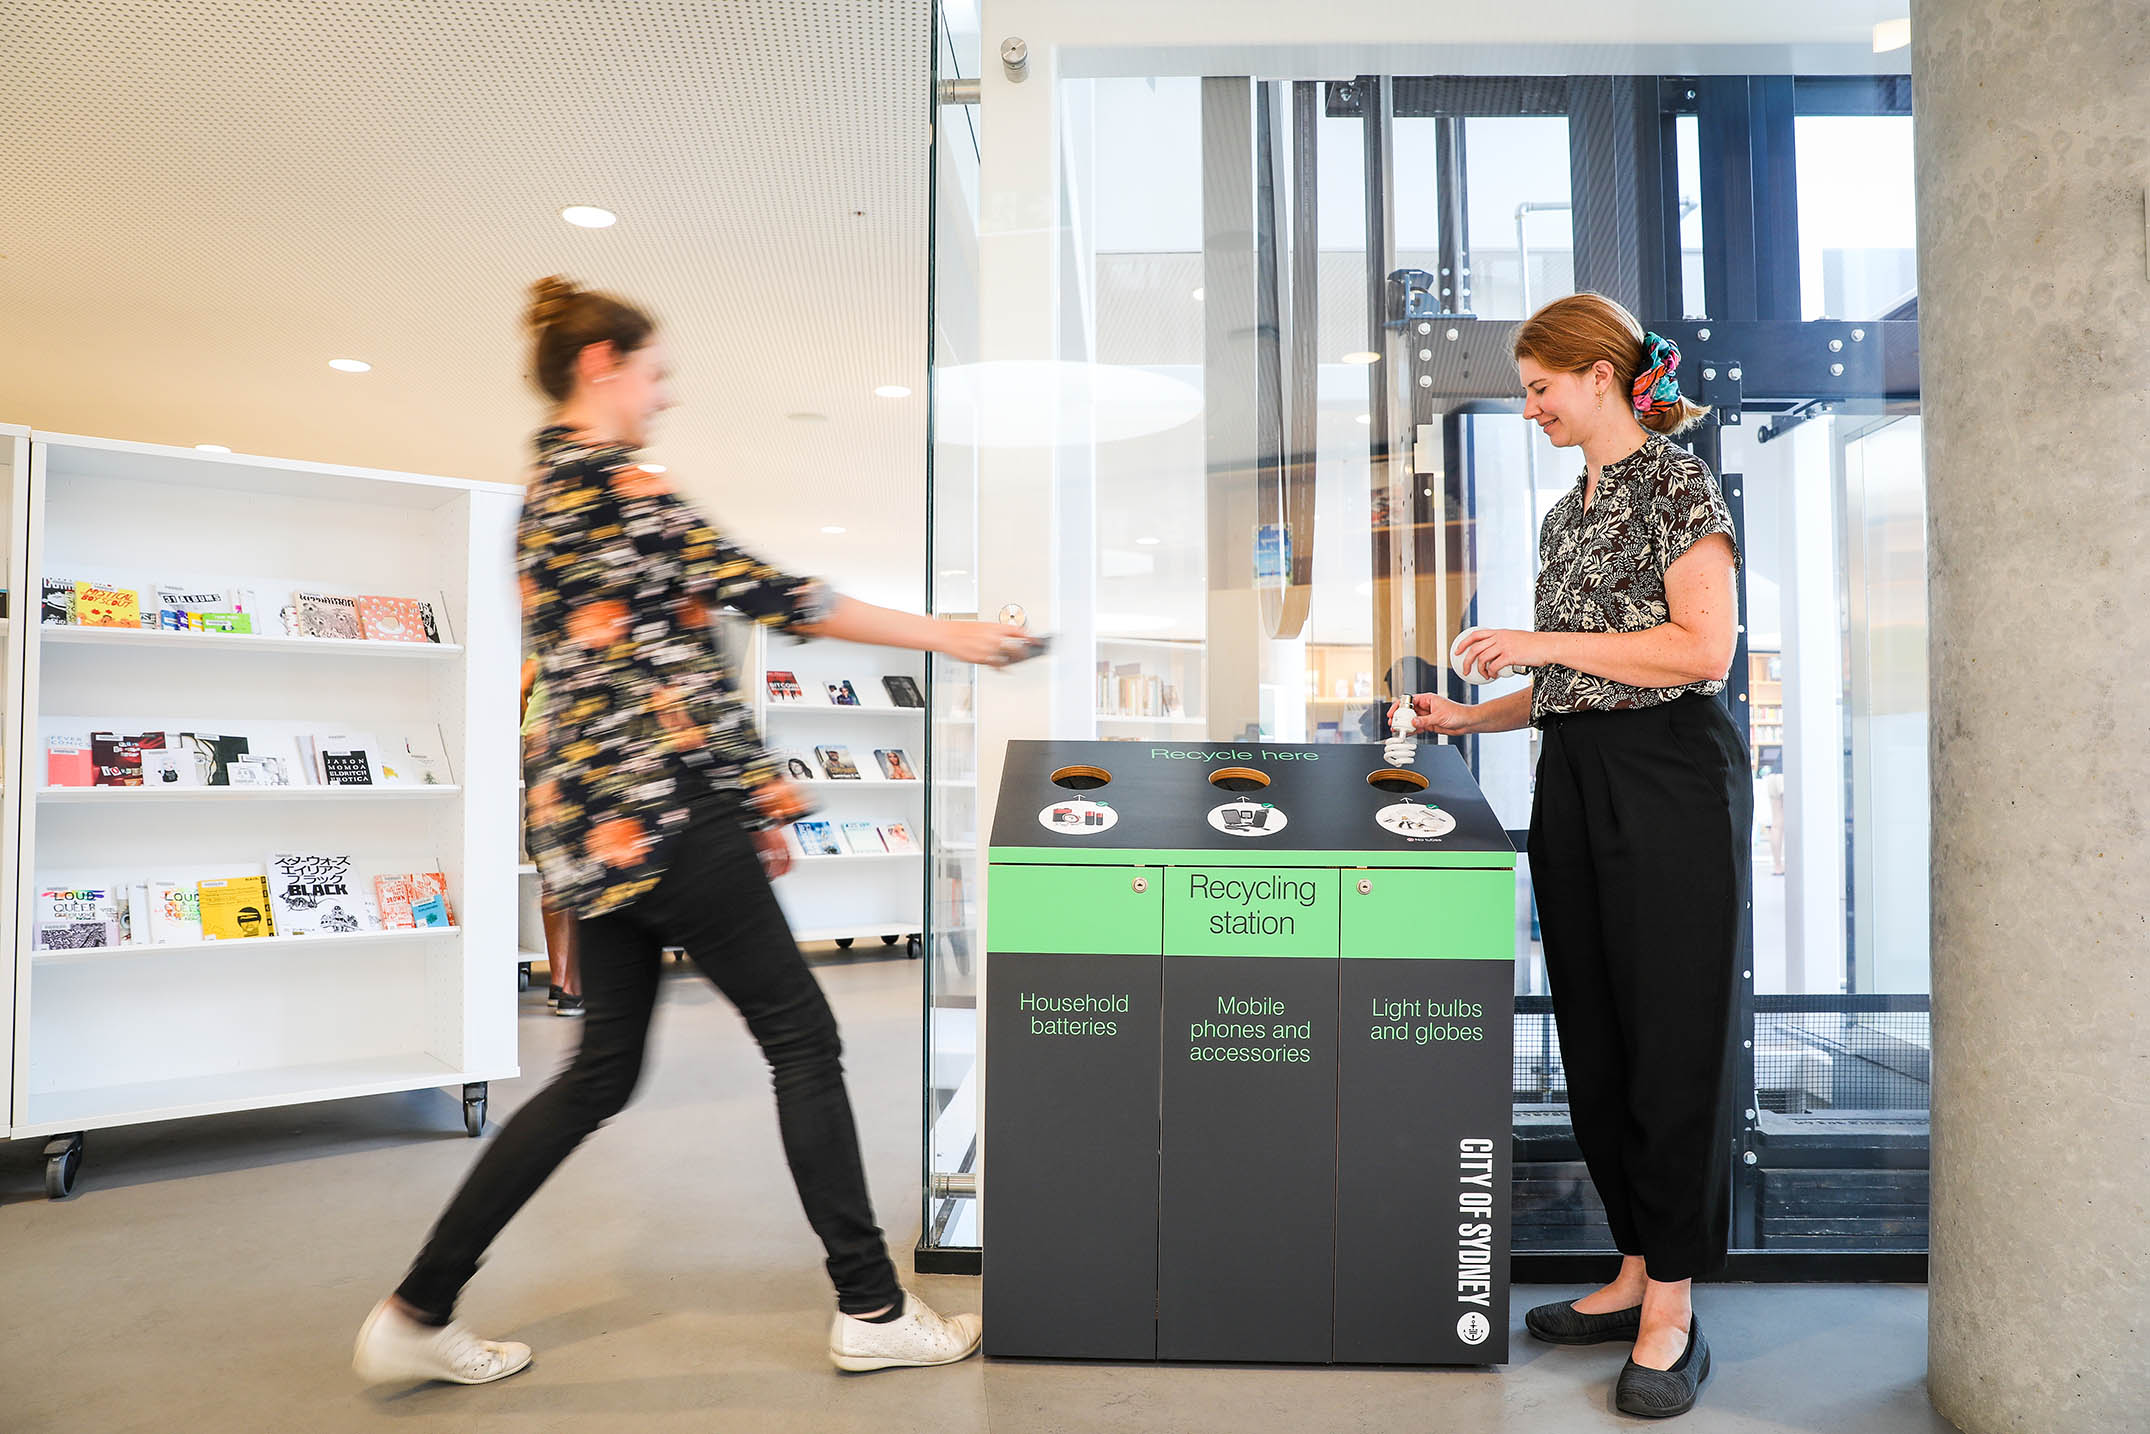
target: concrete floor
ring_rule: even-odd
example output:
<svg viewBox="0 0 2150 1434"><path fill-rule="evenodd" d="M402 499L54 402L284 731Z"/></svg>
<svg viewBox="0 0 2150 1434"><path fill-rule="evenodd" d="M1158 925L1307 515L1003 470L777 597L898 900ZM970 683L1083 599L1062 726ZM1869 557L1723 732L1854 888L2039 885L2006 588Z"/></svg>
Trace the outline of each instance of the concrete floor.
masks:
<svg viewBox="0 0 2150 1434"><path fill-rule="evenodd" d="M843 1377L822 1356L828 1301L815 1246L787 1182L760 1060L732 1010L681 966L668 982L652 1064L637 1102L570 1161L507 1232L468 1293L463 1312L481 1331L534 1344L534 1367L497 1387L375 1391L359 1388L346 1362L359 1319L398 1276L475 1152L449 1096L429 1092L92 1134L76 1197L45 1202L36 1142L0 1146L0 1430L10 1434L386 1431L948 1431L1166 1431L1529 1430L1536 1434L1634 1427L1609 1408L1623 1350L1538 1348L1520 1334L1521 1307L1577 1291L1544 1287L1518 1291L1515 1363L1498 1372L988 1364ZM1949 1430L1925 1400L1926 1297L1922 1287L1719 1287L1701 1293L1718 1371L1685 1430L1906 1434ZM918 967L876 954L818 962L844 1027L874 1192L902 1264L917 1231ZM524 1006L522 1080L493 1087L499 1119L551 1071L574 1035L533 993ZM917 1282L944 1309L976 1309L976 1281L942 1276Z"/></svg>

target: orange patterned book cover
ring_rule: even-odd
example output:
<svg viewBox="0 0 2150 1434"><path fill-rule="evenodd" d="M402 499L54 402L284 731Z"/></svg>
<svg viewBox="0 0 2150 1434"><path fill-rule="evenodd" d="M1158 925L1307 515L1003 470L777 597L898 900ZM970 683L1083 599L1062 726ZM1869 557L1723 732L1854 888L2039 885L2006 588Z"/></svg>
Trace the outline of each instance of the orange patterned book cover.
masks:
<svg viewBox="0 0 2150 1434"><path fill-rule="evenodd" d="M76 582L75 587L75 612L78 625L138 629L142 626L139 593L134 590L106 587L87 582Z"/></svg>
<svg viewBox="0 0 2150 1434"><path fill-rule="evenodd" d="M375 876L376 903L383 930L413 930L420 926L449 924L452 920L447 908L446 894L447 886L444 873L429 873ZM426 908L430 903L435 905L441 920L421 922L413 907Z"/></svg>
<svg viewBox="0 0 2150 1434"><path fill-rule="evenodd" d="M386 596L361 596L357 602L362 635L365 639L404 642L430 642L418 601L410 599Z"/></svg>

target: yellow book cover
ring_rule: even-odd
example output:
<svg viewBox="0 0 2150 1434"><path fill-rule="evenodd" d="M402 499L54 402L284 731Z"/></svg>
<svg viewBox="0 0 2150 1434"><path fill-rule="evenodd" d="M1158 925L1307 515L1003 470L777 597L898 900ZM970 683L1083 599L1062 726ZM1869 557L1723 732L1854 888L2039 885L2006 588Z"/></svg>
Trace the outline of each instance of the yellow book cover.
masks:
<svg viewBox="0 0 2150 1434"><path fill-rule="evenodd" d="M141 628L139 593L134 590L111 588L92 583L78 581L75 586L76 622L83 626Z"/></svg>
<svg viewBox="0 0 2150 1434"><path fill-rule="evenodd" d="M276 935L268 895L267 880L263 875L199 881L198 888L201 927L204 940L233 939Z"/></svg>

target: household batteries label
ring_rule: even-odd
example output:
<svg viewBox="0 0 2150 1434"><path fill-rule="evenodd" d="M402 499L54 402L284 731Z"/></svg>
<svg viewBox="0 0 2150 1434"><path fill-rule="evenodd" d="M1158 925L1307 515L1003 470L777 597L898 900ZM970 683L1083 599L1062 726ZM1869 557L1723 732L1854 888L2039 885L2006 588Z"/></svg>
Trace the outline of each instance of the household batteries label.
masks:
<svg viewBox="0 0 2150 1434"><path fill-rule="evenodd" d="M1052 804L1040 811L1038 818L1042 826L1060 835L1077 836L1094 836L1111 829L1117 823L1117 813L1108 805L1087 800L1072 800Z"/></svg>

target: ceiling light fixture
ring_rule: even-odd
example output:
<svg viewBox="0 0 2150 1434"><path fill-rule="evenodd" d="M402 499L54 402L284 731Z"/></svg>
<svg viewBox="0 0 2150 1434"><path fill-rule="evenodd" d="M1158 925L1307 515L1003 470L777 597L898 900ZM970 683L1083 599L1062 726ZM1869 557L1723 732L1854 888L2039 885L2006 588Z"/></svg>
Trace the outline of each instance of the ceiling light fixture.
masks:
<svg viewBox="0 0 2150 1434"><path fill-rule="evenodd" d="M968 570L944 570L939 573L940 578L957 578L969 576Z"/></svg>
<svg viewBox="0 0 2150 1434"><path fill-rule="evenodd" d="M839 535L843 534L847 531L845 527L837 525L825 525L820 530L823 534L834 535Z"/></svg>
<svg viewBox="0 0 2150 1434"><path fill-rule="evenodd" d="M1907 17L1877 22L1873 28L1872 50L1877 54L1885 53L1908 46L1911 39L1910 21Z"/></svg>
<svg viewBox="0 0 2150 1434"><path fill-rule="evenodd" d="M1198 286L1191 291L1192 297L1195 301L1203 301L1205 297L1205 288Z"/></svg>
<svg viewBox="0 0 2150 1434"><path fill-rule="evenodd" d="M206 443L195 445L196 450L216 454L228 454L233 451L228 446Z"/></svg>
<svg viewBox="0 0 2150 1434"><path fill-rule="evenodd" d="M1381 356L1377 353L1372 351L1356 351L1341 355L1341 361L1349 364L1370 365L1379 361Z"/></svg>
<svg viewBox="0 0 2150 1434"><path fill-rule="evenodd" d="M1355 416L1355 422L1362 425L1370 425L1371 421L1371 413L1362 413Z"/></svg>
<svg viewBox="0 0 2150 1434"><path fill-rule="evenodd" d="M610 227L616 223L618 216L612 211L597 206L575 205L564 208L560 211L560 217L570 224L587 229L600 229Z"/></svg>
<svg viewBox="0 0 2150 1434"><path fill-rule="evenodd" d="M366 361L348 358L336 358L328 361L331 368L340 372L355 374L369 372L373 366Z"/></svg>
<svg viewBox="0 0 2150 1434"><path fill-rule="evenodd" d="M1135 541L1138 545L1149 546L1157 545L1162 541L1158 538L1153 536L1146 536L1144 537L1138 537Z"/></svg>
<svg viewBox="0 0 2150 1434"><path fill-rule="evenodd" d="M890 399L899 399L909 397L912 391L909 387L895 384L888 384L877 387L874 391L877 396Z"/></svg>

